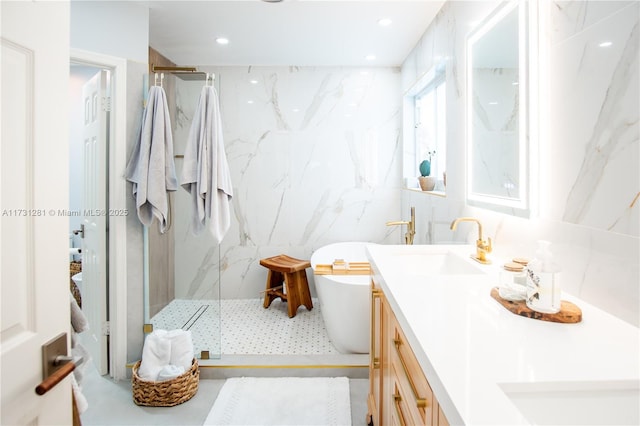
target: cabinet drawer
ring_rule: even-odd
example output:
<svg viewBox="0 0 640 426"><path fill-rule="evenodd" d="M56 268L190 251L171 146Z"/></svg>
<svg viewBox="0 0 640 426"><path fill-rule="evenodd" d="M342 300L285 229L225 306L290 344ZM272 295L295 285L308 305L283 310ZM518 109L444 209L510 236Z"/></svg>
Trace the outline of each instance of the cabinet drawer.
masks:
<svg viewBox="0 0 640 426"><path fill-rule="evenodd" d="M395 321L391 335L392 341L390 342L391 362L395 371L396 380L407 405L416 418L417 424L431 425L434 421L434 400L433 393L423 372L404 335Z"/></svg>
<svg viewBox="0 0 640 426"><path fill-rule="evenodd" d="M395 367L392 362L390 366L392 373L392 385L389 389L391 393L390 398L391 402L390 413L390 424L396 426L415 426L425 424L420 420L420 416L415 407L411 408L410 404L412 396L406 392L403 386L401 386L398 380L399 374L403 373L394 371Z"/></svg>

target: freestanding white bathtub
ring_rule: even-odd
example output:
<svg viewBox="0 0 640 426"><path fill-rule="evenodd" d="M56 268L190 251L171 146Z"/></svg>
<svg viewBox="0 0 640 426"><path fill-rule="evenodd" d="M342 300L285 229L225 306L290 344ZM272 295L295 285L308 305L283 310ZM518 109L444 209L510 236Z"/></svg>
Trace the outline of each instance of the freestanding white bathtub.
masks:
<svg viewBox="0 0 640 426"><path fill-rule="evenodd" d="M323 318L330 340L340 353L368 353L370 338L370 302L369 298L370 286L370 275L314 275L315 285ZM343 242L328 245L318 249L312 254L310 262L313 269L318 264L333 264L336 259L342 259L348 262L364 262L368 261L365 248L368 243L364 242Z"/></svg>

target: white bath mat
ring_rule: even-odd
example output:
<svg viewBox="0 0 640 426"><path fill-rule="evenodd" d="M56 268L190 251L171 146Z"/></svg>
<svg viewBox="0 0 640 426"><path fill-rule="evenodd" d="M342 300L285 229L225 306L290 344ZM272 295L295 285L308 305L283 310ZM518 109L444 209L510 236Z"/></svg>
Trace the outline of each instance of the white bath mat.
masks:
<svg viewBox="0 0 640 426"><path fill-rule="evenodd" d="M227 379L203 425L305 425L342 426L351 425L351 414L348 377L328 378L310 378L288 377L266 378L243 378Z"/></svg>

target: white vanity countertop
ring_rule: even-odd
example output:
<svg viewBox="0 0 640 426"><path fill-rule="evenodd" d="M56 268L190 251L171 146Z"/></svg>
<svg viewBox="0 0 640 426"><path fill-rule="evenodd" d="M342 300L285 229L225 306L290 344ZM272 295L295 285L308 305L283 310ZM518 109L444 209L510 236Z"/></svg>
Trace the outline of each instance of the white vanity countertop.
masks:
<svg viewBox="0 0 640 426"><path fill-rule="evenodd" d="M523 395L525 400L538 392L571 391L581 398L596 394L600 412L607 412L606 393L617 392L617 388L630 389L630 396L637 398L640 379L640 329L633 326L585 302L563 293L562 299L571 301L581 308L583 315L582 323L564 324L531 319L511 313L490 296L490 289L497 286L499 270L504 261L493 257L493 265L482 265L469 258L475 247L457 245L433 246L370 245L367 249L375 279L381 286L450 424L482 425L508 425L531 424L531 415L522 413L510 395ZM452 252L486 273L472 275L435 275L427 277L419 272L430 251ZM534 410L544 410L549 404L534 398ZM397 260L404 254L416 264L415 268ZM560 419L561 413L546 413L553 418ZM576 388L594 392L575 393ZM577 401L584 405L588 399ZM523 394L513 394L518 391L527 391Z"/></svg>

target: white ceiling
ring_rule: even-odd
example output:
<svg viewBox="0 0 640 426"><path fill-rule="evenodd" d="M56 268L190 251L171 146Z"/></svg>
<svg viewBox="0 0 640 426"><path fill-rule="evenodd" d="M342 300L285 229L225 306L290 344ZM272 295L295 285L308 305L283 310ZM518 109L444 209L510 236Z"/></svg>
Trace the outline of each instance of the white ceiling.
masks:
<svg viewBox="0 0 640 426"><path fill-rule="evenodd" d="M445 1L437 0L284 0L279 3L267 3L260 0L169 1L148 1L150 20L150 46L181 66L198 65L344 66L399 66L414 47ZM376 22L382 18L392 19L390 26L382 27ZM229 39L229 45L218 45L214 40L221 36ZM365 55L376 54L376 60L366 60Z"/></svg>

